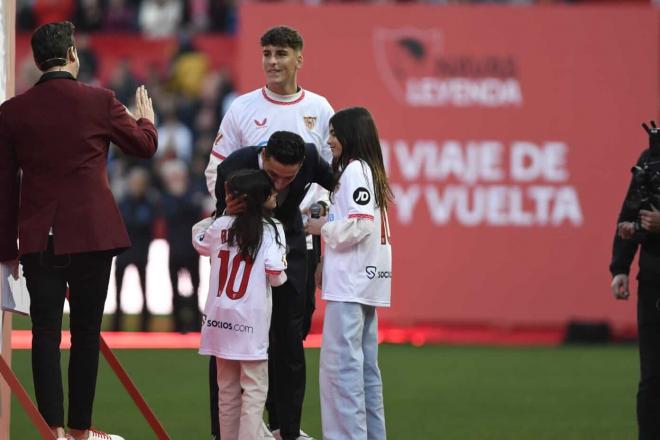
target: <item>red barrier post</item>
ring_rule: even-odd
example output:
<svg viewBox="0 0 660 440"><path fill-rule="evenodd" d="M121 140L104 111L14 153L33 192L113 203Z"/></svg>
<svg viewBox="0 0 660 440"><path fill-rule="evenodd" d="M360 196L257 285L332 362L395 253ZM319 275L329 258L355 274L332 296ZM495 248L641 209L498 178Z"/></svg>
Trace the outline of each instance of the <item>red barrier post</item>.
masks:
<svg viewBox="0 0 660 440"><path fill-rule="evenodd" d="M159 440L170 440L170 437L141 394L115 355L101 336L100 343L101 352L135 403L136 405L147 421Z"/></svg>
<svg viewBox="0 0 660 440"><path fill-rule="evenodd" d="M21 384L16 376L6 362L4 358L0 357L0 373L18 399L23 408L40 434L42 439L51 440L56 438L32 401L27 392Z"/></svg>

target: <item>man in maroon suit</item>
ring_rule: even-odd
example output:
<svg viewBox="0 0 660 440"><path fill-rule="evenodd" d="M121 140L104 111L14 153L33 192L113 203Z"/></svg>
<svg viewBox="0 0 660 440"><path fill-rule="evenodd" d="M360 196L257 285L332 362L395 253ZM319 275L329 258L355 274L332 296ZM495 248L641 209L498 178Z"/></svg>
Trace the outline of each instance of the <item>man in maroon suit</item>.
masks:
<svg viewBox="0 0 660 440"><path fill-rule="evenodd" d="M0 262L16 267L19 255L23 266L31 301L33 378L39 410L58 438L79 439L122 439L90 429L98 366L100 330L113 256L131 245L108 182L106 166L110 141L126 153L143 158L151 157L158 147L152 103L144 87L139 87L136 93L137 110L134 117L108 90L88 86L77 81L79 62L74 39L74 27L70 22L47 23L35 31L31 41L35 63L44 73L34 88L3 103L0 107ZM68 372L69 384L68 435L64 431L64 411L59 349L63 307L67 286L69 290L71 340L72 344Z"/></svg>

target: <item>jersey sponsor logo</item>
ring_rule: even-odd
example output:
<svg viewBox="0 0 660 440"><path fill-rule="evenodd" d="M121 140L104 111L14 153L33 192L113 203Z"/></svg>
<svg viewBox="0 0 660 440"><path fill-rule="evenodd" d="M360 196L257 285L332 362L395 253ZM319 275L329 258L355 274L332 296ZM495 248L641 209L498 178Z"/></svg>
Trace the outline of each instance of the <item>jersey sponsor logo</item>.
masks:
<svg viewBox="0 0 660 440"><path fill-rule="evenodd" d="M267 118L264 118L262 121L254 120L255 125L259 128L263 128L265 127L267 122Z"/></svg>
<svg viewBox="0 0 660 440"><path fill-rule="evenodd" d="M362 187L358 187L354 192L353 194L353 198L354 202L360 205L367 205L369 202L371 197L369 192L366 188Z"/></svg>
<svg viewBox="0 0 660 440"><path fill-rule="evenodd" d="M304 116L304 121L305 125L309 130L313 130L316 124L317 118L318 117L312 116Z"/></svg>
<svg viewBox="0 0 660 440"><path fill-rule="evenodd" d="M248 333L252 334L254 331L254 327L243 324L237 323L232 323L224 321L219 320L205 319L205 322L202 323L203 326L222 329L231 331L239 333Z"/></svg>
<svg viewBox="0 0 660 440"><path fill-rule="evenodd" d="M213 144L214 146L219 144L219 143L223 137L224 136L222 132L218 132L218 133L215 139Z"/></svg>
<svg viewBox="0 0 660 440"><path fill-rule="evenodd" d="M366 266L365 271L368 279L372 279L376 278L381 279L391 279L392 277L392 271L379 271L377 267L375 266Z"/></svg>

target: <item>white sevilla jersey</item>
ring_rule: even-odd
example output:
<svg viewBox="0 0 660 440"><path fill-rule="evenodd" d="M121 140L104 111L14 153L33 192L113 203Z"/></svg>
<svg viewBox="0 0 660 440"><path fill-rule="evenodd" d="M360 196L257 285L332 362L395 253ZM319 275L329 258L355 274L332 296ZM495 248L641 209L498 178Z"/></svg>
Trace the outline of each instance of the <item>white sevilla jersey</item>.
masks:
<svg viewBox="0 0 660 440"><path fill-rule="evenodd" d="M339 179L337 190L333 194L328 218L329 222L351 219L362 219L374 222L373 232L354 245L332 247L326 245L323 266L322 289L322 298L326 300L350 302L355 302L372 306L389 307L391 291L392 259L389 227L386 213L381 214L381 210L376 206L371 168L364 162L356 160L349 163Z"/></svg>
<svg viewBox="0 0 660 440"><path fill-rule="evenodd" d="M330 162L332 158L327 142L329 131L329 120L334 112L326 98L306 90L302 89L296 94L285 97L274 94L264 87L240 96L232 104L222 120L219 131L213 144L212 154L223 161L231 152L246 146L264 146L272 134L277 131L289 131L300 135L305 142L315 144L320 154L326 161Z"/></svg>
<svg viewBox="0 0 660 440"><path fill-rule="evenodd" d="M204 233L194 239L196 249L205 248L199 253L211 255L211 270L208 296L203 317L199 353L234 360L263 360L268 359L269 332L272 307L272 293L266 274L277 274L286 269L286 249L284 232L281 224L275 220L277 230L265 222L262 243L254 261L247 261L240 256L236 246L229 246L227 242L228 231L234 220L234 216L224 216L217 219Z"/></svg>

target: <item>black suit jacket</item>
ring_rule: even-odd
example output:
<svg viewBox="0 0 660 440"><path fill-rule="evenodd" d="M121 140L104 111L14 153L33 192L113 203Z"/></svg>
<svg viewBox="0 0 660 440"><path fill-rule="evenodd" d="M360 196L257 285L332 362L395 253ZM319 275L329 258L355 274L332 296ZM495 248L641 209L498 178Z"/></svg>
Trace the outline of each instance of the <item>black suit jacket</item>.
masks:
<svg viewBox="0 0 660 440"><path fill-rule="evenodd" d="M274 215L283 225L289 250L287 257L288 263L287 275L289 281L300 294L304 293L307 273L307 266L306 262L307 254L305 235L299 207L311 183L317 183L331 191L334 185L334 177L330 165L320 157L314 144L305 144L306 154L300 170L289 186L286 198L274 211ZM225 198L225 181L234 172L244 169L260 170L258 157L263 147L245 147L231 153L218 167L215 193L217 201L216 211L219 215L226 209Z"/></svg>

